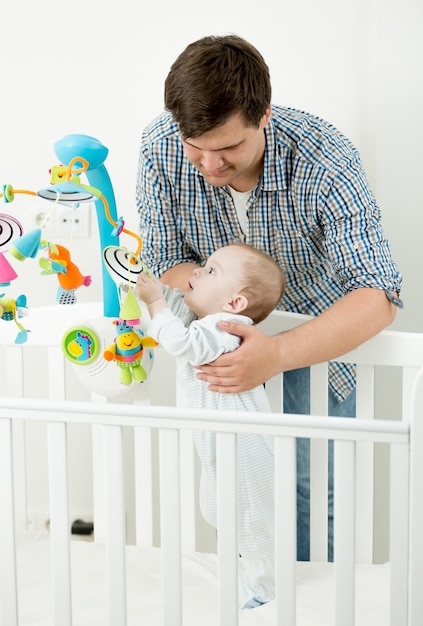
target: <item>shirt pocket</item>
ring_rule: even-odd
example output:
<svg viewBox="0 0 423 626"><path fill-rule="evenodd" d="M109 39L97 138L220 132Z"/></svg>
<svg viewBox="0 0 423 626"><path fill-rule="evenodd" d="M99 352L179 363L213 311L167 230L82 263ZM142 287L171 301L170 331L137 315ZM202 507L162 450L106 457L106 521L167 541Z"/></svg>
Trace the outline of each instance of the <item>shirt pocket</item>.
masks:
<svg viewBox="0 0 423 626"><path fill-rule="evenodd" d="M277 229L274 234L275 255L279 264L287 273L291 272L300 273L309 272L313 273L322 263L323 257L318 235L312 231L307 233L297 228L291 228L288 230Z"/></svg>

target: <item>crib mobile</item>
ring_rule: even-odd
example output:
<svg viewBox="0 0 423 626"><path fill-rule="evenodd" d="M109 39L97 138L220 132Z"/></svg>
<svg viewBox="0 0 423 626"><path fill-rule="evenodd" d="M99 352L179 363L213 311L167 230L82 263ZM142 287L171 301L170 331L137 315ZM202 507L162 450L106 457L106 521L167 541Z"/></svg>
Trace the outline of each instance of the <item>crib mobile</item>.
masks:
<svg viewBox="0 0 423 626"><path fill-rule="evenodd" d="M42 275L55 275L59 283L56 299L60 305L71 305L77 302L77 289L91 285L91 276L80 271L69 248L43 238L43 228L58 204L70 206L75 210L85 203L95 202L102 254L103 317L82 321L65 332L62 341L62 348L66 357L72 364L77 377L91 391L107 396L121 395L134 384L145 382L153 364L153 348L158 345L153 338L145 336L141 316L141 310L132 289L140 272L148 270L139 258L142 242L139 236L126 228L124 218L117 215L113 189L104 162L109 150L93 137L78 134L67 136L55 143L54 149L62 164L53 166L50 171L50 185L36 192L24 189L15 189L9 184L3 186L1 196L6 204L12 203L17 194L27 194L51 201L52 207L38 228L26 233L21 223L12 215L0 213L0 288L9 286L18 275L5 256L6 250L17 260L34 259L41 253L39 264ZM25 343L29 332L18 319L28 312L26 295L21 293L16 299L6 297L6 293L0 293L0 318L5 321L14 321L19 331L14 343ZM119 244L122 233L136 240L136 246L133 251ZM80 182L81 173L87 178L88 185ZM108 367L113 364L113 371Z"/></svg>

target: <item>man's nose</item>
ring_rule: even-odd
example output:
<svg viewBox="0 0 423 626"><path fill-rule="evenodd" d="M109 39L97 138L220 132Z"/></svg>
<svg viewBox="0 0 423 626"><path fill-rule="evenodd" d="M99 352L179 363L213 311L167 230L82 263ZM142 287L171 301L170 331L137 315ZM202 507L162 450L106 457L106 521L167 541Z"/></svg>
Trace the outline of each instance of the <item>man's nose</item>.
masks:
<svg viewBox="0 0 423 626"><path fill-rule="evenodd" d="M209 172L217 171L223 166L224 162L221 156L215 152L203 152L202 164L205 169Z"/></svg>

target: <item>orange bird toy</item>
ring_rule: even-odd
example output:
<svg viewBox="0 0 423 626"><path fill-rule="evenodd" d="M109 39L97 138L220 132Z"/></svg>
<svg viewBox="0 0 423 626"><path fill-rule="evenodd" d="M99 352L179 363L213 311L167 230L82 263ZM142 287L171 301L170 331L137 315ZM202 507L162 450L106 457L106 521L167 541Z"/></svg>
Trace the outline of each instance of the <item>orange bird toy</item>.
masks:
<svg viewBox="0 0 423 626"><path fill-rule="evenodd" d="M76 297L75 293L76 289L82 286L88 287L92 281L91 276L82 274L78 267L72 262L69 250L63 246L49 242L46 246L48 250L48 255L47 259L44 258L39 261L40 266L43 270L42 274L57 274L59 285L57 300L60 304L72 304L76 302Z"/></svg>

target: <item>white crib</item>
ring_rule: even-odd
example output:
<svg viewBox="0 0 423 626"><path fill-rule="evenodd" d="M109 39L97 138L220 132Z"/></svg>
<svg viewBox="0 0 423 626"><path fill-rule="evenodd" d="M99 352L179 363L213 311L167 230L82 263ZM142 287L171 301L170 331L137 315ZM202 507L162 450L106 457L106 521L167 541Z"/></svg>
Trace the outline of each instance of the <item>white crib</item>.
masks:
<svg viewBox="0 0 423 626"><path fill-rule="evenodd" d="M280 375L266 385L274 414L232 415L163 405L163 387L174 405L177 395L172 362L159 350L149 380L128 398L109 401L96 393L74 400L74 380L69 391L69 368L61 352L60 339L70 320L53 314L54 325L35 327L26 346L14 346L12 339L0 342L4 351L0 416L0 626L137 624L175 626L208 625L232 626L249 624L294 626L339 625L420 626L423 613L423 595L420 588L423 577L423 434L421 420L423 413L423 335L385 331L341 360L357 363L357 419L327 418L327 365L312 367L312 417L281 415L282 388ZM252 610L239 612L237 589L243 566L236 547L236 499L235 444L237 432L267 432L275 436L276 522L276 600ZM72 540L70 533L70 498L69 435L74 424L83 424L92 453L93 502L94 542ZM203 552L197 500L197 465L191 434L195 428L218 431L218 473L219 531L215 551ZM312 438L311 563L295 563L295 437ZM40 465L47 454L46 480L49 496L49 530L28 529L28 456L34 456L29 435L33 423L43 423L47 444L39 449ZM325 562L327 521L325 461L329 439L335 441L335 564ZM383 482L389 489L389 521L375 511L378 460L382 462L389 452L389 475ZM276 313L263 324L264 331L274 334L304 321L301 316ZM389 535L385 563L374 562L375 544L385 530ZM76 307L71 316L98 314L97 307ZM47 388L34 399L34 377ZM35 375L32 351L36 348L46 353L36 358ZM128 532L133 517L134 532ZM128 441L132 462L128 462ZM45 320L44 310L37 319Z"/></svg>

